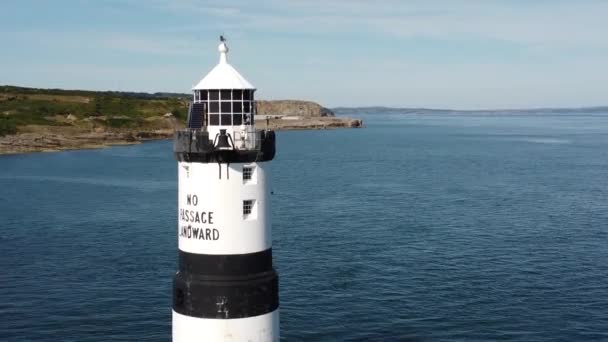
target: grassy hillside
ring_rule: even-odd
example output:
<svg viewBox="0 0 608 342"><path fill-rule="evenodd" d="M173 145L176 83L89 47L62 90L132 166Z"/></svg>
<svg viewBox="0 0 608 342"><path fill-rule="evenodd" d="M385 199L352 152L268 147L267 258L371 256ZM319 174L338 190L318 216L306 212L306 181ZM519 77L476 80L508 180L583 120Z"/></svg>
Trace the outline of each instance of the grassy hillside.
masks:
<svg viewBox="0 0 608 342"><path fill-rule="evenodd" d="M103 92L72 90L46 89L27 88L11 86L0 86L0 135L13 134L30 125L59 126L67 126L92 125L110 130L124 128L146 128L154 125L154 118L162 117L165 113L172 113L178 120L184 120L187 115L187 111L189 96L185 94L158 94L115 92Z"/></svg>
<svg viewBox="0 0 608 342"><path fill-rule="evenodd" d="M171 137L175 128L184 126L191 96L187 94L166 93L102 92L94 91L26 88L11 86L0 86L0 154L106 146L112 144ZM292 129L322 129L344 127L362 127L361 120L334 117L332 112L313 102L290 100L288 101L258 101L256 110L259 114L273 116L267 120L257 121L261 128L269 128L277 130ZM300 119L283 119L282 115L296 116Z"/></svg>

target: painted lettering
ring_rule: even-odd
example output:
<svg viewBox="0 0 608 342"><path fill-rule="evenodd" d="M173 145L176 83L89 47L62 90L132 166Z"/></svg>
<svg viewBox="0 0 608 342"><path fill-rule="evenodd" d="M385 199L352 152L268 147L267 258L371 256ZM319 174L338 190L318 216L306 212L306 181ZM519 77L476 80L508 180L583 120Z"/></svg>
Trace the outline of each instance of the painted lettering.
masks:
<svg viewBox="0 0 608 342"><path fill-rule="evenodd" d="M179 234L180 238L195 239L199 240L216 241L220 239L220 233L218 229L212 228L205 228L205 229L198 227L194 227L190 225L185 225L180 227Z"/></svg>
<svg viewBox="0 0 608 342"><path fill-rule="evenodd" d="M182 209L180 208L179 216L181 221L187 222L207 224L213 224L212 218L213 212L198 211Z"/></svg>
<svg viewBox="0 0 608 342"><path fill-rule="evenodd" d="M187 194L187 205L191 205L196 206L198 205L198 199L197 195L193 195Z"/></svg>

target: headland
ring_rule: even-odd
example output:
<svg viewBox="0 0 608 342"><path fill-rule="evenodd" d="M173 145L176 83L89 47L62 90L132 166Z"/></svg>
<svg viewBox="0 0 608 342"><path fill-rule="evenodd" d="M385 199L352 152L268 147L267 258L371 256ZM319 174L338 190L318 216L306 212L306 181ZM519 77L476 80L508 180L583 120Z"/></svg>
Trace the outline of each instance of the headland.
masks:
<svg viewBox="0 0 608 342"><path fill-rule="evenodd" d="M174 130L184 127L191 95L172 93L147 93L26 88L13 86L0 86L0 154L6 154L96 148L114 145L133 144L148 140L165 139L173 137ZM362 127L361 120L338 117L330 110L314 102L297 100L265 101L261 100L256 103L256 127L278 130L352 128Z"/></svg>

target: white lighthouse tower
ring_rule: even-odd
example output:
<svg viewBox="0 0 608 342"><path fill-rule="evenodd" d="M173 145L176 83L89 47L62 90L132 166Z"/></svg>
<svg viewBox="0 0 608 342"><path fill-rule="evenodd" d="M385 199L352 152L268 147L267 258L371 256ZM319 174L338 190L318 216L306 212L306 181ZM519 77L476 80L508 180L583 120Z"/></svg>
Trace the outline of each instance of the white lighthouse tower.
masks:
<svg viewBox="0 0 608 342"><path fill-rule="evenodd" d="M178 193L179 211L178 216L179 268L174 278L173 291L173 342L224 341L279 341L279 317L278 276L273 267L272 256L268 164L275 156L275 136L273 131L254 129L254 87L229 64L227 59L228 47L221 37L219 62L193 89L193 101L190 107L186 128L176 132L174 150L178 165L179 189Z"/></svg>

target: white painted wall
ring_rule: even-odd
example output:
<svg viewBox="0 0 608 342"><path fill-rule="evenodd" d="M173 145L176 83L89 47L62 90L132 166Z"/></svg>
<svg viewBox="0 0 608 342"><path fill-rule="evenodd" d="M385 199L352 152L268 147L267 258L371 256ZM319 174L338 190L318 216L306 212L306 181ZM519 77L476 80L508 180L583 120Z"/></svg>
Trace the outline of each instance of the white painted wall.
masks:
<svg viewBox="0 0 608 342"><path fill-rule="evenodd" d="M229 342L279 342L279 311L278 309L270 313L258 316L239 319L207 319L191 317L182 315L173 311L173 342L202 342L206 341Z"/></svg>
<svg viewBox="0 0 608 342"><path fill-rule="evenodd" d="M226 164L208 163L198 163L178 162L178 169L179 186L178 195L178 229L179 249L190 253L219 255L226 254L243 254L257 252L271 248L271 224L270 220L268 162L262 162L247 164L240 163ZM219 235L219 239L215 240L198 239L191 236L179 236L183 231L183 227L189 225L193 228L215 229ZM212 212L212 224L186 222L181 215L181 209L190 212L206 213L205 217L208 221L208 213ZM243 200L255 200L254 213L248 218L243 217ZM253 180L243 184L242 171L244 165L254 166ZM187 200L187 195L196 196L198 201L195 206L192 200L189 206ZM220 166L222 175L220 180L219 173ZM229 167L229 179L226 172Z"/></svg>

